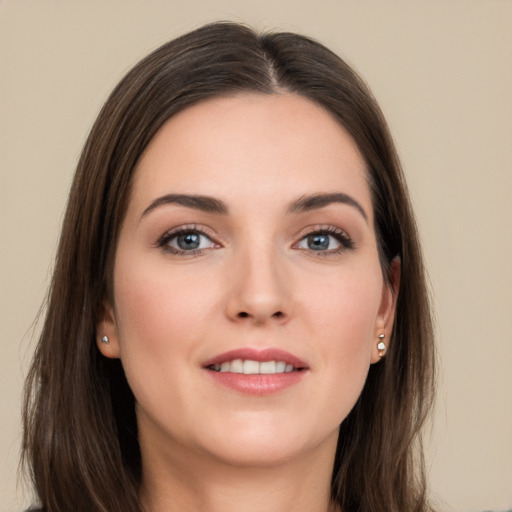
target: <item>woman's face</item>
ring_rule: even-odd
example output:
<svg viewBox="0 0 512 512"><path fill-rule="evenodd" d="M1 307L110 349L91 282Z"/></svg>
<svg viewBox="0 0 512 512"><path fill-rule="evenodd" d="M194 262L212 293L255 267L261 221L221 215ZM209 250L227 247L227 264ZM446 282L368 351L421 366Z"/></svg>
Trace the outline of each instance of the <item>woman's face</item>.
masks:
<svg viewBox="0 0 512 512"><path fill-rule="evenodd" d="M339 425L353 407L363 387L370 364L378 361L378 334L390 334L394 308L393 295L382 276L375 239L373 209L363 160L350 136L329 114L307 99L294 95L247 95L207 100L172 117L153 138L137 165L129 204L119 237L114 270L114 304L106 305L105 316L98 326L98 336L109 335L110 344L98 344L106 357L120 357L135 398L141 446L156 453L203 456L236 464L273 464L326 448L334 453Z"/></svg>

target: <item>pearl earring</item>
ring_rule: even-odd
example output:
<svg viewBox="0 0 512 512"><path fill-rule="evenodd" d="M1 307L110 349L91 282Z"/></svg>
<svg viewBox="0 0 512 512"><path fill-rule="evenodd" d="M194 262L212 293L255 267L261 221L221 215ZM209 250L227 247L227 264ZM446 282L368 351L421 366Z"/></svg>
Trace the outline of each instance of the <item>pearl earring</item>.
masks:
<svg viewBox="0 0 512 512"><path fill-rule="evenodd" d="M384 344L385 335L383 334L378 335L379 341L377 345L377 349L379 353L379 357L383 357L385 355L387 348L385 342Z"/></svg>
<svg viewBox="0 0 512 512"><path fill-rule="evenodd" d="M107 344L109 343L109 339L108 336L104 335L101 340L101 341L103 344Z"/></svg>

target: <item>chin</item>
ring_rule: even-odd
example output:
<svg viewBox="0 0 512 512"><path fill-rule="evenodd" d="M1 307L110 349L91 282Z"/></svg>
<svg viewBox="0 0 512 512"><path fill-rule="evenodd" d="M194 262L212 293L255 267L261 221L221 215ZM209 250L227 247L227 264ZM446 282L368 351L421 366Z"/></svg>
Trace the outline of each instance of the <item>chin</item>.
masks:
<svg viewBox="0 0 512 512"><path fill-rule="evenodd" d="M271 444L265 444L261 443L249 447L236 444L222 450L218 446L211 455L219 461L227 465L240 468L265 468L282 466L293 461L307 451L306 447L290 446L276 446L275 442Z"/></svg>
<svg viewBox="0 0 512 512"><path fill-rule="evenodd" d="M239 467L269 467L282 465L303 457L307 457L309 453L316 452L319 446L323 444L329 447L328 451L334 454L337 442L339 427L335 426L332 430L321 435L317 432L297 429L291 429L289 424L282 425L270 429L268 424L264 426L260 424L235 431L231 429L219 433L211 432L212 437L208 439L205 447L212 456L228 465ZM294 427L301 427L299 423Z"/></svg>

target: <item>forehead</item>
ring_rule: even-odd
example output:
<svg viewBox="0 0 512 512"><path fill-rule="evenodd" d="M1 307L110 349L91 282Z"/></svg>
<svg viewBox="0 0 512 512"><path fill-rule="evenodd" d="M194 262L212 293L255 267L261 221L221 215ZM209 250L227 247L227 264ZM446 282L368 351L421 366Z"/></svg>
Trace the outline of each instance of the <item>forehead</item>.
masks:
<svg viewBox="0 0 512 512"><path fill-rule="evenodd" d="M336 191L354 195L371 213L371 201L364 161L354 141L342 126L323 108L306 98L293 94L245 94L207 100L184 110L167 121L154 137L139 160L135 173L131 200L143 208L144 204L165 193L194 193L226 198L227 202L257 197L264 203L273 200L293 199L305 194Z"/></svg>

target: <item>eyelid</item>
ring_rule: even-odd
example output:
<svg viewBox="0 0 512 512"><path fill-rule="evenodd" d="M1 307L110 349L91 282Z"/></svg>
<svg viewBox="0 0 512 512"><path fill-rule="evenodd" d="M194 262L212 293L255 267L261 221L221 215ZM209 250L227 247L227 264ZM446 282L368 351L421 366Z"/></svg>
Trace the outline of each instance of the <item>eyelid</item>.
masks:
<svg viewBox="0 0 512 512"><path fill-rule="evenodd" d="M315 225L313 226L309 226L301 232L297 241L293 244L293 248L321 257L338 254L345 251L354 249L355 245L353 240L347 232L348 231L332 225ZM322 251L319 251L304 249L297 247L299 243L307 237L316 234L325 234L334 237L340 244L339 248Z"/></svg>
<svg viewBox="0 0 512 512"><path fill-rule="evenodd" d="M164 250L164 251L174 255L184 255L193 256L201 254L203 251L215 248L219 248L222 246L215 235L208 227L194 224L183 225L177 226L166 231L159 237L154 246ZM210 240L214 247L203 248L199 249L193 249L185 251L167 245L170 240L181 235L187 233L195 233L204 236Z"/></svg>

